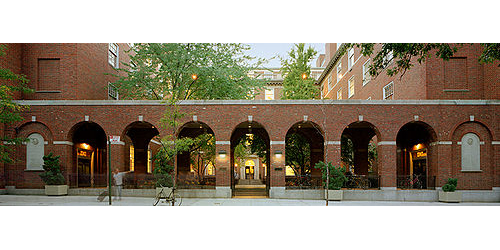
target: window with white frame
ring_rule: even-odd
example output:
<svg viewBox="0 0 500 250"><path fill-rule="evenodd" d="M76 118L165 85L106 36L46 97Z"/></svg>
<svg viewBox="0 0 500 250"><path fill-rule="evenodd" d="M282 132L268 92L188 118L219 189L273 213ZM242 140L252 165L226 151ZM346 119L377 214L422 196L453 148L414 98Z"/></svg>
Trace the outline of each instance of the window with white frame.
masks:
<svg viewBox="0 0 500 250"><path fill-rule="evenodd" d="M383 67L385 68L392 63L393 59L393 51L389 51L391 52L388 52L386 56L384 57L383 62Z"/></svg>
<svg viewBox="0 0 500 250"><path fill-rule="evenodd" d="M384 100L393 99L394 89L393 82L390 82L390 83L383 87L383 96Z"/></svg>
<svg viewBox="0 0 500 250"><path fill-rule="evenodd" d="M45 141L41 134L35 133L33 133L28 136L28 140L26 143L26 169L29 170L43 170L43 166L44 160L43 162L44 150Z"/></svg>
<svg viewBox="0 0 500 250"><path fill-rule="evenodd" d="M370 59L368 59L363 65L363 86L367 84L371 79L370 78L369 69L370 63Z"/></svg>
<svg viewBox="0 0 500 250"><path fill-rule="evenodd" d="M350 70L354 64L354 48L350 48L352 49L349 49L348 54L348 70Z"/></svg>
<svg viewBox="0 0 500 250"><path fill-rule="evenodd" d="M328 79L328 90L330 91L332 88L331 84L332 82L332 76L333 75L329 74Z"/></svg>
<svg viewBox="0 0 500 250"><path fill-rule="evenodd" d="M119 48L118 44L114 43L109 43L108 50L108 61L114 68L118 68L119 66Z"/></svg>
<svg viewBox="0 0 500 250"><path fill-rule="evenodd" d="M337 83L339 82L342 77L342 65L340 61L337 67Z"/></svg>
<svg viewBox="0 0 500 250"><path fill-rule="evenodd" d="M354 76L353 76L349 79L348 84L348 98L351 98L354 94Z"/></svg>
<svg viewBox="0 0 500 250"><path fill-rule="evenodd" d="M117 88L112 84L108 82L108 96L115 100L118 100L119 98L119 94Z"/></svg>
<svg viewBox="0 0 500 250"><path fill-rule="evenodd" d="M266 89L265 92L265 100L274 100L274 89L269 89L271 90Z"/></svg>
<svg viewBox="0 0 500 250"><path fill-rule="evenodd" d="M337 90L337 100L341 100L342 98L342 88L339 88L338 92Z"/></svg>
<svg viewBox="0 0 500 250"><path fill-rule="evenodd" d="M371 100L371 96L367 98L367 100Z"/></svg>

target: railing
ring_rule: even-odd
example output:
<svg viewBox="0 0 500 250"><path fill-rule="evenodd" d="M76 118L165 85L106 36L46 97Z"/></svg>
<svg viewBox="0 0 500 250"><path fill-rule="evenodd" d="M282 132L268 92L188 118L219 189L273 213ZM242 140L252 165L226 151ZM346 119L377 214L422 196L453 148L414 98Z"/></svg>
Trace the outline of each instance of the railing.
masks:
<svg viewBox="0 0 500 250"><path fill-rule="evenodd" d="M205 176L201 178L182 176L178 176L177 181L177 187L180 189L215 189L216 181L216 180L215 176Z"/></svg>
<svg viewBox="0 0 500 250"><path fill-rule="evenodd" d="M397 187L401 189L435 189L436 178L435 176L415 175L398 175L397 178Z"/></svg>
<svg viewBox="0 0 500 250"><path fill-rule="evenodd" d="M380 176L374 175L351 175L347 174L346 176L347 180L344 184L343 188L352 189L379 189L380 187Z"/></svg>
<svg viewBox="0 0 500 250"><path fill-rule="evenodd" d="M316 177L317 176L304 175L301 175L297 176L287 176L285 177L286 189L322 189L321 178L320 176Z"/></svg>

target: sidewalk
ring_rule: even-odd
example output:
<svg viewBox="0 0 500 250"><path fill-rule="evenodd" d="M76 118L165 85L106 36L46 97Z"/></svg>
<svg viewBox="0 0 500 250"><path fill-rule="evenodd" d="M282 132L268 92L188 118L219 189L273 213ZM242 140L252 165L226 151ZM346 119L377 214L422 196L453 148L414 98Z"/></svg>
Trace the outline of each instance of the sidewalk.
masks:
<svg viewBox="0 0 500 250"><path fill-rule="evenodd" d="M102 202L98 202L96 196L53 196L21 195L0 195L0 206L109 206L107 198ZM183 198L181 206L186 206L325 206L325 200L299 200L277 199L244 199L240 198L224 199ZM386 201L344 201L338 202L330 201L329 206L500 206L500 203L451 203L429 202L408 202ZM153 198L135 197L123 197L122 200L112 202L112 206L152 206ZM166 203L160 203L159 206L166 206Z"/></svg>

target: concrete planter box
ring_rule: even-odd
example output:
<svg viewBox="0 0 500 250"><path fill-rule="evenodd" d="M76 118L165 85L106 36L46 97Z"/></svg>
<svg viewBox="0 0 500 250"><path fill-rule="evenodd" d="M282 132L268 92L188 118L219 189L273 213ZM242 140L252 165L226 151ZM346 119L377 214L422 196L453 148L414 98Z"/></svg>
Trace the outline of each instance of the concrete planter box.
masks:
<svg viewBox="0 0 500 250"><path fill-rule="evenodd" d="M328 200L332 200L337 201L343 200L343 190L328 190ZM325 195L326 197L326 193L325 191Z"/></svg>
<svg viewBox="0 0 500 250"><path fill-rule="evenodd" d="M439 191L439 201L442 202L446 202L450 203L452 202L457 203L462 201L462 193L460 192L449 192Z"/></svg>
<svg viewBox="0 0 500 250"><path fill-rule="evenodd" d="M163 193L165 196L160 197L163 198L164 198L170 194L172 190L172 188L168 187L162 187L164 188L158 187L156 189L155 196L157 196L161 191L163 188Z"/></svg>
<svg viewBox="0 0 500 250"><path fill-rule="evenodd" d="M54 196L67 195L68 193L68 185L45 185L45 194L49 196Z"/></svg>

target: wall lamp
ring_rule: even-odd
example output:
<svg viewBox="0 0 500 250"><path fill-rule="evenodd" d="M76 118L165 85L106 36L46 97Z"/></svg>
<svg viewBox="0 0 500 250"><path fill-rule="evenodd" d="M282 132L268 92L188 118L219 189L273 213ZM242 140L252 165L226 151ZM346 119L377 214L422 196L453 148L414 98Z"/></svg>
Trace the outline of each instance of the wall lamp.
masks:
<svg viewBox="0 0 500 250"><path fill-rule="evenodd" d="M227 154L225 150L220 150L219 152L219 156L221 159L225 159Z"/></svg>
<svg viewBox="0 0 500 250"><path fill-rule="evenodd" d="M280 150L276 150L275 153L275 157L279 159L281 159L283 155L282 151Z"/></svg>

